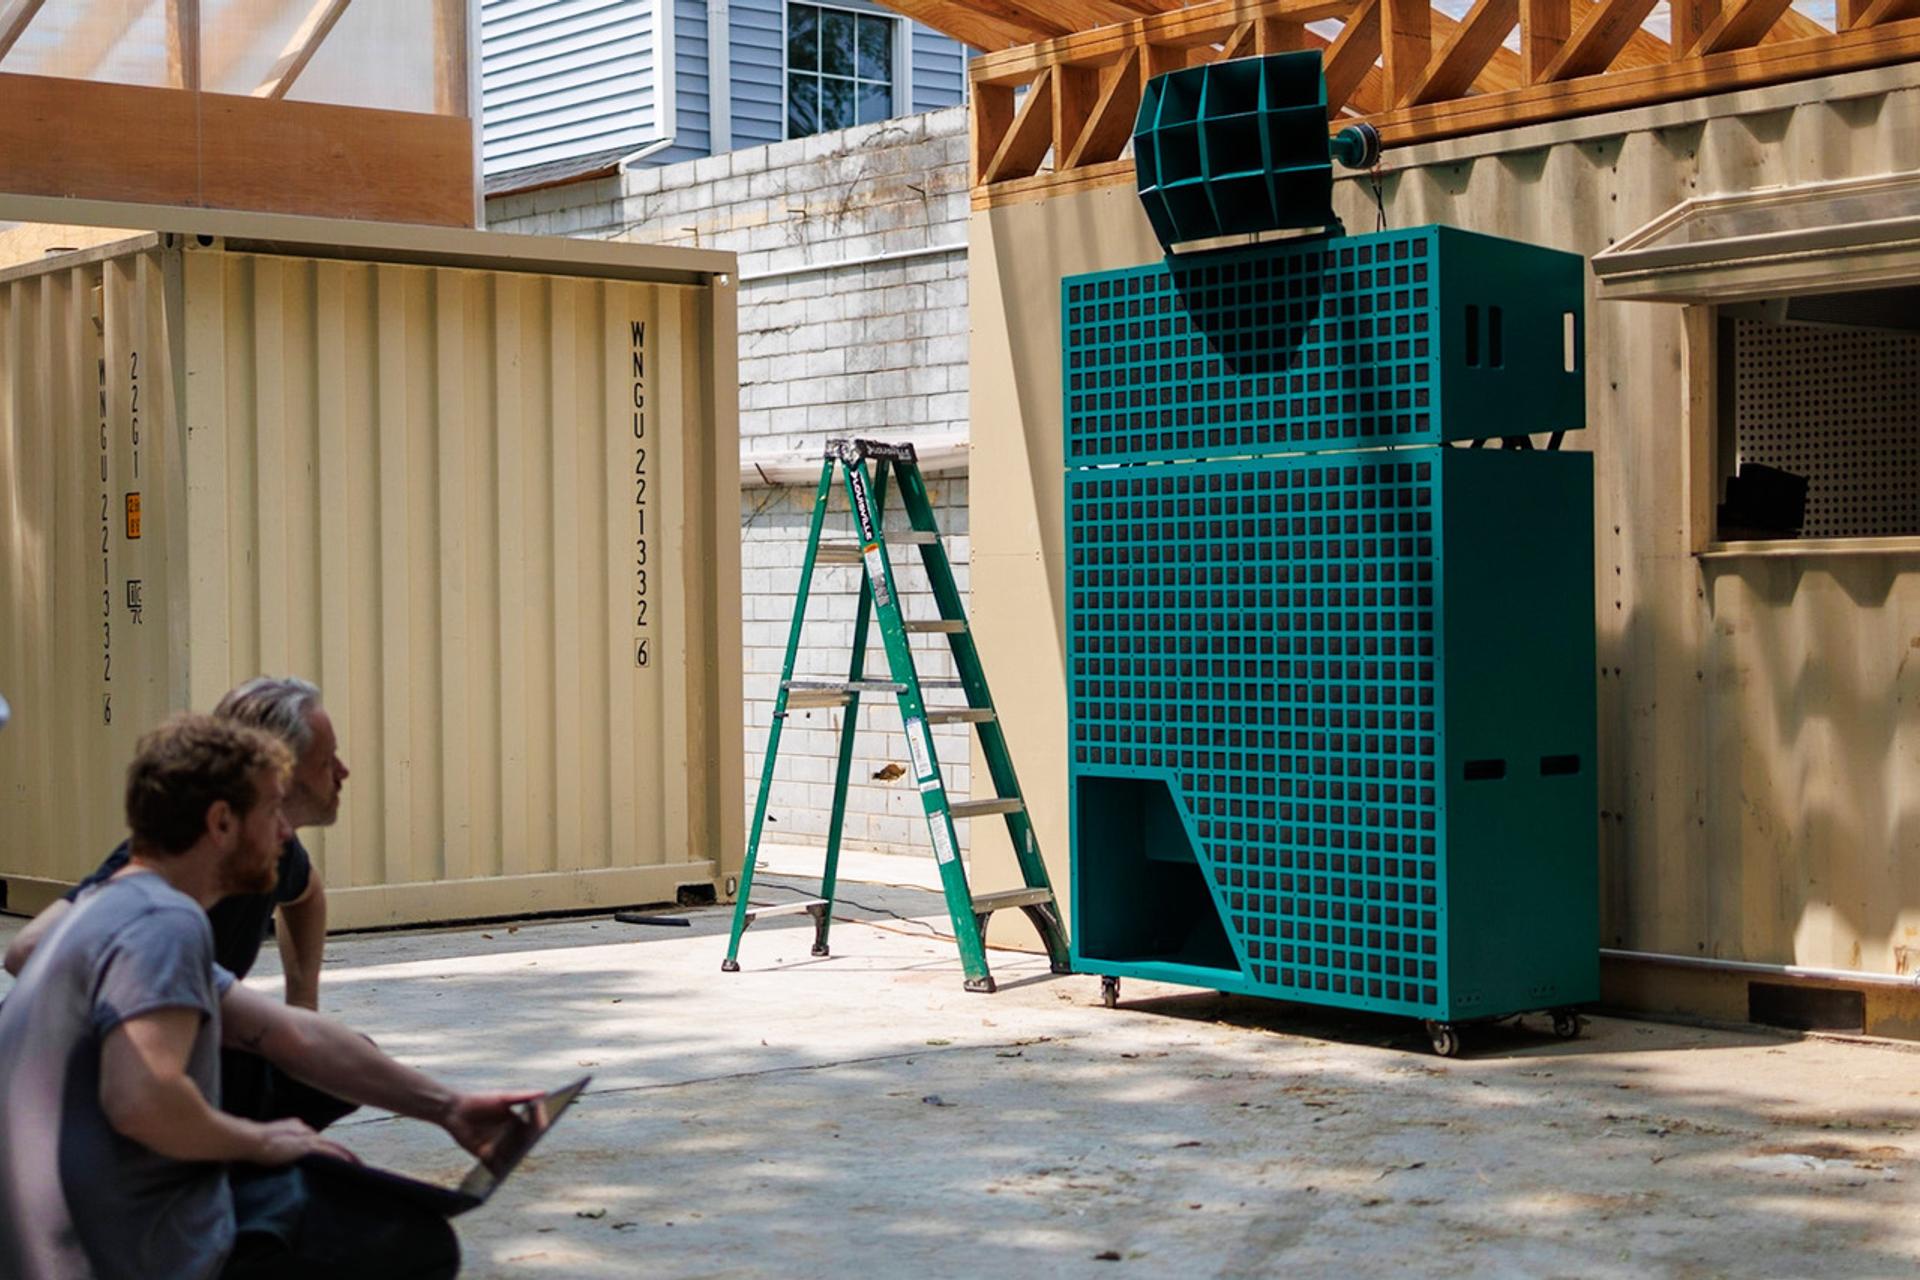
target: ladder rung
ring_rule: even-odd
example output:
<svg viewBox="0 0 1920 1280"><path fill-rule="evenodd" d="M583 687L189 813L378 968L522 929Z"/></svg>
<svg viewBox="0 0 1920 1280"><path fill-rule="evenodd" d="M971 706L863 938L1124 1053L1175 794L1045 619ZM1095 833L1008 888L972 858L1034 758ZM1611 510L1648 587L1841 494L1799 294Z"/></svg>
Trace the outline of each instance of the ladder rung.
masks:
<svg viewBox="0 0 1920 1280"><path fill-rule="evenodd" d="M996 712L991 708L968 708L928 709L927 720L930 725L957 723L990 723L996 720Z"/></svg>
<svg viewBox="0 0 1920 1280"><path fill-rule="evenodd" d="M823 541L818 544L815 559L815 565L852 565L862 563L862 547L856 542L831 542Z"/></svg>
<svg viewBox="0 0 1920 1280"><path fill-rule="evenodd" d="M918 545L938 545L941 536L935 531L927 530L907 530L901 532L884 535L888 541Z"/></svg>
<svg viewBox="0 0 1920 1280"><path fill-rule="evenodd" d="M928 620L904 620L904 630L909 633L930 633L959 634L967 631L966 622L958 619L930 619Z"/></svg>
<svg viewBox="0 0 1920 1280"><path fill-rule="evenodd" d="M823 681L794 679L785 681L782 687L793 693L898 693L906 687L898 682L879 680L841 681Z"/></svg>
<svg viewBox="0 0 1920 1280"><path fill-rule="evenodd" d="M749 925L762 918L789 915L803 914L815 915L817 919L821 913L830 909L830 904L824 899L817 898L764 906L749 906L745 914L745 923Z"/></svg>
<svg viewBox="0 0 1920 1280"><path fill-rule="evenodd" d="M964 681L958 678L923 678L919 682L923 689L935 688L942 689L959 689L964 688Z"/></svg>
<svg viewBox="0 0 1920 1280"><path fill-rule="evenodd" d="M849 693L837 691L789 690L786 706L789 711L833 708L848 705Z"/></svg>
<svg viewBox="0 0 1920 1280"><path fill-rule="evenodd" d="M989 892L975 896L972 900L972 910L977 915L1002 909L1017 908L1054 902L1054 892L1048 887L1029 887L1009 890Z"/></svg>
<svg viewBox="0 0 1920 1280"><path fill-rule="evenodd" d="M954 803L950 807L950 816L956 820L981 816L1010 814L1024 811L1024 801L1018 798L995 798Z"/></svg>

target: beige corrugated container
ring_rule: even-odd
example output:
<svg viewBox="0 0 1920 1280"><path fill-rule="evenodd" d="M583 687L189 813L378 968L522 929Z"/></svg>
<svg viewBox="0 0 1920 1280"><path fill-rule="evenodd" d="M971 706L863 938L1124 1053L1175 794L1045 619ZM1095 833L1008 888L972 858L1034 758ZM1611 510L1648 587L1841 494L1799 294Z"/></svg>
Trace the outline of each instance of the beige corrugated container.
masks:
<svg viewBox="0 0 1920 1280"><path fill-rule="evenodd" d="M302 674L320 684L353 771L337 826L303 833L327 881L335 926L352 927L671 900L683 886L727 890L742 851L736 358L732 254L216 215L213 236L152 235L0 273L0 683L15 716L0 738L0 870L10 911L31 911L89 870L122 835L120 787L137 736L178 707L209 708L232 683L261 672Z"/></svg>

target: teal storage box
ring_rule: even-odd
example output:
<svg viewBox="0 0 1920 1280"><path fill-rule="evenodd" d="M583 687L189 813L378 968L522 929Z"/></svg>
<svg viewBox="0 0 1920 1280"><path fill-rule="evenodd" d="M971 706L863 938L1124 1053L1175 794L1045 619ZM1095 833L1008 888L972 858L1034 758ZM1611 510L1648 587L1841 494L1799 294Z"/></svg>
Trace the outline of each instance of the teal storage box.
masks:
<svg viewBox="0 0 1920 1280"><path fill-rule="evenodd" d="M1575 1005L1598 998L1592 495L1591 456L1564 452L1431 447L1072 469L1066 475L1074 968L1408 1016L1444 1024ZM1505 432L1518 406L1506 406L1494 431Z"/></svg>
<svg viewBox="0 0 1920 1280"><path fill-rule="evenodd" d="M1585 425L1582 360L1584 261L1578 256L1437 225L1357 236L1301 239L1172 258L1139 268L1068 277L1061 283L1067 466L1420 444L1578 430Z"/></svg>

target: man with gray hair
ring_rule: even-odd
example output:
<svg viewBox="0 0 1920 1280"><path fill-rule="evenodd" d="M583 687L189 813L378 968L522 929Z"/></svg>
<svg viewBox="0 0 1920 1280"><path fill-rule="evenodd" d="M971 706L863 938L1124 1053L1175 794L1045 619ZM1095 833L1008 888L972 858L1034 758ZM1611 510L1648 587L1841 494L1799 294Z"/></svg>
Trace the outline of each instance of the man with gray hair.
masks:
<svg viewBox="0 0 1920 1280"><path fill-rule="evenodd" d="M279 912L275 933L282 962L287 1004L316 1011L326 924L325 893L308 853L295 834L281 845L276 885L268 892L234 894L208 909L218 964L243 979L256 961L270 919ZM339 756L337 737L316 685L296 677L260 677L241 684L222 698L212 714L271 733L287 745L295 760L283 809L290 827L330 826L337 820L342 785L350 772ZM275 1072L254 1056L231 1051L223 1056L224 1104L232 1114L258 1119L293 1115L320 1129L352 1108ZM5 950L4 968L17 977L36 948L80 898L115 875L129 862L130 845L123 841L92 874L30 922Z"/></svg>

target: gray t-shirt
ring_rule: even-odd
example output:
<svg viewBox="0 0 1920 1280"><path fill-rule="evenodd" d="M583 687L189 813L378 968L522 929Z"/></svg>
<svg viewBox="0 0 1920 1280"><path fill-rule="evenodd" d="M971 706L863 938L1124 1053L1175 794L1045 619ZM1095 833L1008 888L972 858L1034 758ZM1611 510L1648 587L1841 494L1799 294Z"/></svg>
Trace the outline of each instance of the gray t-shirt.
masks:
<svg viewBox="0 0 1920 1280"><path fill-rule="evenodd" d="M41 944L0 1010L0 1275L13 1280L114 1280L162 1277L195 1280L217 1274L234 1240L233 1208L223 1165L166 1159L114 1131L100 1103L101 1051L108 1034L127 1019L170 1008L196 1009L202 1016L186 1068L208 1101L218 1104L219 1001L233 979L214 965L212 931L200 906L154 873L137 873L109 882L86 896Z"/></svg>

